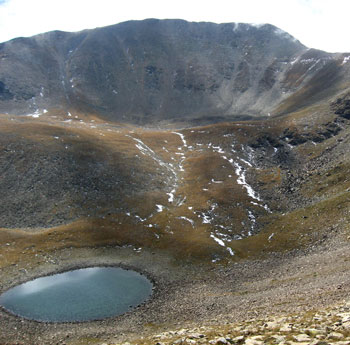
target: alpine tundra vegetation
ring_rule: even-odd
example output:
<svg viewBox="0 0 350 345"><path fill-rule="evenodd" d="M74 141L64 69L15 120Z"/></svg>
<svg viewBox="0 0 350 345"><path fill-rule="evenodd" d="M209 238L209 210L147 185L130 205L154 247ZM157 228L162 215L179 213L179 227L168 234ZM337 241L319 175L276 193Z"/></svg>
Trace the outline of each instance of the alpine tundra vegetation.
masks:
<svg viewBox="0 0 350 345"><path fill-rule="evenodd" d="M271 25L192 23L181 20L147 19L73 33L54 31L27 38L18 38L0 44L0 292L36 278L81 268L100 266L118 266L143 273L153 282L153 293L148 300L122 315L94 321L78 322L39 322L19 317L2 308L0 312L0 344L159 344L348 344L350 340L350 178L350 53L330 53L308 48L287 33Z"/></svg>

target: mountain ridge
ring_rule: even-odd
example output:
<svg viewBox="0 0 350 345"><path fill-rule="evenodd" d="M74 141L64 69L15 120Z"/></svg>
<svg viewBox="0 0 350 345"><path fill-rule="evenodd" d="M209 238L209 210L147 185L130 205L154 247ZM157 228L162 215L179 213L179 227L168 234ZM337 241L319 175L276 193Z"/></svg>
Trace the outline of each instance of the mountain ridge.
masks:
<svg viewBox="0 0 350 345"><path fill-rule="evenodd" d="M223 24L187 22L182 20L165 20L150 19L142 21L130 21L106 27L73 33L54 31L27 38L19 38L0 44L0 111L15 114L28 114L28 108L32 113L58 107L63 111L84 111L113 121L140 124L156 123L160 121L193 121L200 124L203 117L215 122L220 116L227 119L256 118L287 112L304 101L305 88L315 94L321 92L312 85L317 79L324 84L323 89L334 88L344 80L343 75L349 73L341 54L332 54L307 48L287 33L269 24L257 25L231 23ZM331 90L332 97L336 90Z"/></svg>

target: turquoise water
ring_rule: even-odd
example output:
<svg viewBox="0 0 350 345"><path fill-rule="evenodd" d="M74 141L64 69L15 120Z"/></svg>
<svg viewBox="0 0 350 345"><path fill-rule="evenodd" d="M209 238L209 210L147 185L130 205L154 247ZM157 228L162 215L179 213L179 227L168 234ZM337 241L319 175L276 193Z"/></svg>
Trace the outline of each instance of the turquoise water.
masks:
<svg viewBox="0 0 350 345"><path fill-rule="evenodd" d="M123 314L144 301L152 294L152 284L148 279L135 271L112 267L91 267L39 278L17 286L7 291L0 296L0 305L10 312L19 316L38 321L61 322L96 320Z"/></svg>

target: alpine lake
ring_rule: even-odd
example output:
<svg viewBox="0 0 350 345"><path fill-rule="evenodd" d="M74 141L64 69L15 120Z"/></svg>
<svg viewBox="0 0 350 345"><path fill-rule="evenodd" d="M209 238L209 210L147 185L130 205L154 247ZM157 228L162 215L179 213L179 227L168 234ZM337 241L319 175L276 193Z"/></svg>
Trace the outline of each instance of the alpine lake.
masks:
<svg viewBox="0 0 350 345"><path fill-rule="evenodd" d="M4 292L0 297L0 306L11 313L27 319L45 322L79 322L95 320L99 320L124 314L144 302L151 296L153 286L150 280L136 271L113 267L91 267L87 268L77 269L66 272L38 278L16 286Z"/></svg>

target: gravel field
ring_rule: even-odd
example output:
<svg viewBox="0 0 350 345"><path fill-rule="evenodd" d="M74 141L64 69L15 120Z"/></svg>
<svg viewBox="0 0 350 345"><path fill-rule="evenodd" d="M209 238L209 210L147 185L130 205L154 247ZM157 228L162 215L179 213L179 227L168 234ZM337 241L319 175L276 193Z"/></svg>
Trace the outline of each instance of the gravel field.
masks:
<svg viewBox="0 0 350 345"><path fill-rule="evenodd" d="M131 312L118 317L105 320L80 323L41 323L22 319L9 314L2 310L0 314L0 323L1 327L0 344L97 344L130 341L169 330L205 326L205 327L222 326L229 323L240 322L256 318L268 318L327 308L348 298L350 286L349 244L345 233L338 233L333 239L319 247L300 252L276 255L263 260L243 261L224 265L216 264L211 266L191 263L176 263L164 254L143 251L130 254L131 248L97 248L65 249L55 253L55 263L47 262L39 262L31 271L26 273L20 264L8 266L1 271L1 287L2 291L25 280L74 268L99 265L113 265L132 268L144 273L154 281L154 293L151 299Z"/></svg>

